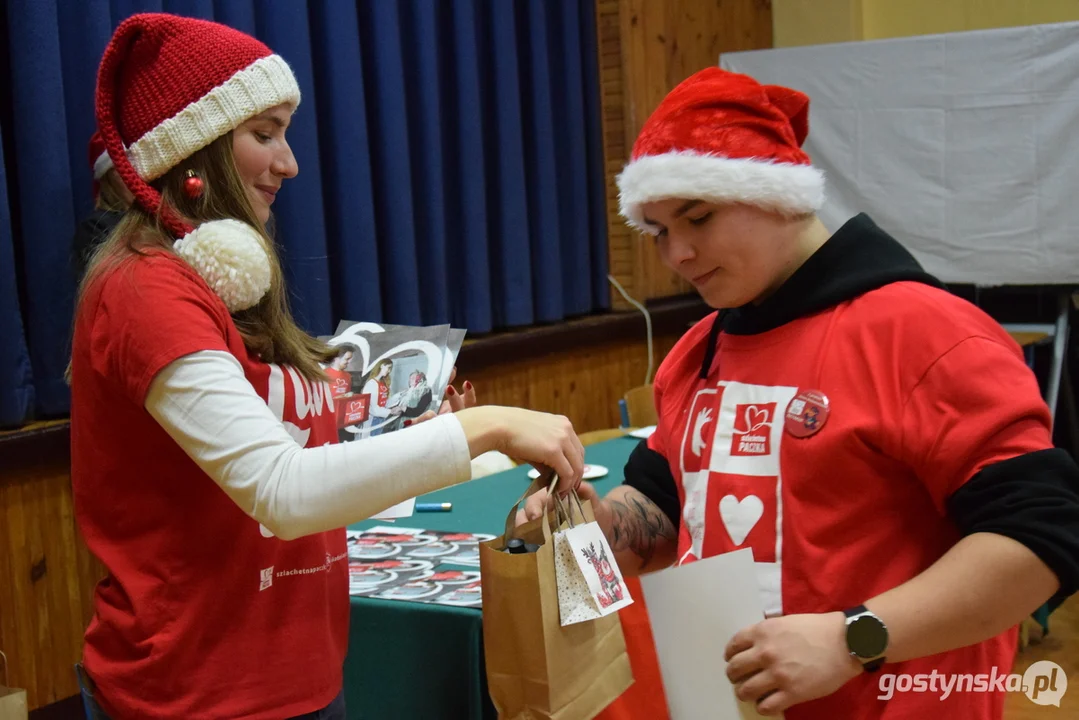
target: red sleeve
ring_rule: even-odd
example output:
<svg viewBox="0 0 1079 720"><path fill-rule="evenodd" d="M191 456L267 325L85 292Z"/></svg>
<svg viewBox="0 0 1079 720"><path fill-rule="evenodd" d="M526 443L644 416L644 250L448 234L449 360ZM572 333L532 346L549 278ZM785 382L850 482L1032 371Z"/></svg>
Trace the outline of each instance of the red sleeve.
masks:
<svg viewBox="0 0 1079 720"><path fill-rule="evenodd" d="M91 362L95 371L118 382L129 399L141 406L151 382L158 372L177 358L202 350L229 350L226 339L229 317L224 305L189 267L177 258L162 255L139 256L123 263L103 279L91 333Z"/></svg>
<svg viewBox="0 0 1079 720"><path fill-rule="evenodd" d="M970 337L960 342L942 355L927 369L912 391L903 409L901 424L901 452L904 460L913 468L932 496L942 514L949 496L987 465L1027 453L1052 447L1050 415L1035 378L1017 350L990 338Z"/></svg>

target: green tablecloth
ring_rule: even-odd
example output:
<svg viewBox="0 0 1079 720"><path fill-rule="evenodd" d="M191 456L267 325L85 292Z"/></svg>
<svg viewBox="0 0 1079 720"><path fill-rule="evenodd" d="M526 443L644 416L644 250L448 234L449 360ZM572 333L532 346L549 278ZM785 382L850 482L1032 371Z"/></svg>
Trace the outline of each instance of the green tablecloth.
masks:
<svg viewBox="0 0 1079 720"><path fill-rule="evenodd" d="M484 669L481 612L476 609L367 598L352 598L349 649L344 670L344 681L349 718L371 720L496 718L496 714L488 696ZM526 466L424 496L422 502L453 502L451 513L419 513L395 522L398 526L437 530L483 532L501 535L508 510L529 485ZM609 475L592 483L601 495L621 482L623 466L639 440L627 436L586 448L586 462L608 467ZM359 530L386 523L370 520L350 527Z"/></svg>

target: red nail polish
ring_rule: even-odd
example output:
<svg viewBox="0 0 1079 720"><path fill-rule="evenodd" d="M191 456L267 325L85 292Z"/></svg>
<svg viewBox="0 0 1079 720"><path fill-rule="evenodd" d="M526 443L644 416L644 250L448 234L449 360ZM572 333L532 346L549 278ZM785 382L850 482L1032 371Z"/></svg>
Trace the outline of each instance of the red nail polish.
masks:
<svg viewBox="0 0 1079 720"><path fill-rule="evenodd" d="M404 427L409 427L412 423L413 421L410 419L406 419L403 424L404 424Z"/></svg>
<svg viewBox="0 0 1079 720"><path fill-rule="evenodd" d="M450 385L447 389L447 394L452 395L456 395L456 391L454 387Z"/></svg>
<svg viewBox="0 0 1079 720"><path fill-rule="evenodd" d="M464 384L465 389L469 391L471 391L473 388L472 384L468 381L467 380Z"/></svg>

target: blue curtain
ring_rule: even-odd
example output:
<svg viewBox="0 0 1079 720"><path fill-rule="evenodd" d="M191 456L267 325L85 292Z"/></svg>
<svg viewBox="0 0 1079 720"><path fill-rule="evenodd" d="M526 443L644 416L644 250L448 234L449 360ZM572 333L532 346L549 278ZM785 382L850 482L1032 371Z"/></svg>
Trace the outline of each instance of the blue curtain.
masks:
<svg viewBox="0 0 1079 720"><path fill-rule="evenodd" d="M301 169L275 203L275 223L297 319L311 334L328 334L344 317L407 324L454 324L478 335L503 328L553 322L607 308L607 242L594 0L309 0L4 0L0 33L0 115L0 428L67 413L70 399L63 377L69 355L75 279L69 269L75 224L92 209L87 143L94 129L93 96L98 60L115 26L132 12L161 11L220 21L259 37L293 66L304 97L288 135Z"/></svg>

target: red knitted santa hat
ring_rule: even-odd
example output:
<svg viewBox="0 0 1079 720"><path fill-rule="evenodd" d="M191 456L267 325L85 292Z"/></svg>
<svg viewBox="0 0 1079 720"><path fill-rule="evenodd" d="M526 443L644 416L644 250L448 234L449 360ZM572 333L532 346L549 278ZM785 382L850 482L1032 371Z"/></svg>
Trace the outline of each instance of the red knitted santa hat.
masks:
<svg viewBox="0 0 1079 720"><path fill-rule="evenodd" d="M168 207L163 207L161 195L148 184L196 152L261 112L285 102L298 107L301 91L288 64L259 41L237 30L212 22L166 14L137 14L120 23L106 49L99 68L96 101L98 129L111 161L138 205L151 214L161 213L163 225L178 239L174 247L206 280L233 312L254 306L270 287L270 264L261 237L255 229L237 220L216 220L193 228Z"/></svg>
<svg viewBox="0 0 1079 720"><path fill-rule="evenodd" d="M655 231L643 223L641 208L642 204L671 198L698 199L719 203L747 203L784 214L798 214L820 210L824 199L824 175L801 149L808 132L808 96L789 88L762 85L750 77L711 67L696 73L673 89L647 120L633 148L631 159L617 179L620 195L620 211L630 225L649 234Z"/></svg>

